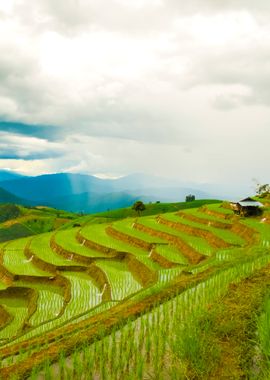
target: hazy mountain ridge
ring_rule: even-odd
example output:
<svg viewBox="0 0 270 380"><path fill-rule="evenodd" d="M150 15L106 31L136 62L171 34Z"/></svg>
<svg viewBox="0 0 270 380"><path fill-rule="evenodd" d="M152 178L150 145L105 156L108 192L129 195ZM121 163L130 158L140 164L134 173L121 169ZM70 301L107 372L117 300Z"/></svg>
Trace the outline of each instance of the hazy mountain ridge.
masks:
<svg viewBox="0 0 270 380"><path fill-rule="evenodd" d="M0 170L0 182L4 181L15 180L21 178L25 177L17 173L13 172L9 170Z"/></svg>
<svg viewBox="0 0 270 380"><path fill-rule="evenodd" d="M19 176L8 180L0 181L0 187L14 196L14 200L10 200L11 203L18 203L34 205L46 205L75 212L96 212L123 207L129 206L134 202L139 199L147 202L151 201L174 202L184 201L187 194L192 193L198 198L215 198L216 196L204 191L181 185L180 180L171 180L143 174L134 174L116 179L103 179L93 176L81 174L63 173L56 173L31 177Z"/></svg>
<svg viewBox="0 0 270 380"><path fill-rule="evenodd" d="M7 203L16 204L30 205L31 203L30 201L20 198L8 191L0 187L0 204L3 203L3 204Z"/></svg>
<svg viewBox="0 0 270 380"><path fill-rule="evenodd" d="M89 193L85 192L80 194L73 194L61 197L54 198L49 201L45 200L41 203L49 206L75 212L89 213L93 213L115 209L119 208L128 207L140 198L125 192L118 192L101 194L93 193Z"/></svg>

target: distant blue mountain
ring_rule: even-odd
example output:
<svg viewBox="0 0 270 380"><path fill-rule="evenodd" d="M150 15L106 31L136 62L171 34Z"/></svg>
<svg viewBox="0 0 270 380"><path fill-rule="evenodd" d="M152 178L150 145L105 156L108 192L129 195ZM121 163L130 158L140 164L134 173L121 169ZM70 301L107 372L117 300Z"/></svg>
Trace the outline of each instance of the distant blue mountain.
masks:
<svg viewBox="0 0 270 380"><path fill-rule="evenodd" d="M0 204L6 203L15 204L30 205L31 202L28 201L18 197L11 193L0 187Z"/></svg>
<svg viewBox="0 0 270 380"><path fill-rule="evenodd" d="M0 170L0 182L4 181L15 180L22 178L26 178L25 177L17 173L7 170Z"/></svg>
<svg viewBox="0 0 270 380"><path fill-rule="evenodd" d="M86 212L95 212L129 206L135 201L139 199L146 201L160 201L171 202L184 201L187 194L193 194L198 198L214 198L209 193L188 187L180 186L178 181L170 180L157 177L140 174L131 175L117 179L101 179L94 176L78 174L61 173L30 177L16 176L8 180L0 180L0 187L1 187L19 199L28 200L28 204L36 205L39 204L47 205L66 210L77 212L81 211Z"/></svg>
<svg viewBox="0 0 270 380"><path fill-rule="evenodd" d="M116 192L112 193L102 194L93 193L89 193L75 194L52 199L48 202L43 202L43 204L52 207L69 211L73 212L92 213L100 212L119 208L128 207L134 203L139 198L133 195L123 192Z"/></svg>
<svg viewBox="0 0 270 380"><path fill-rule="evenodd" d="M100 192L105 193L111 190L111 188L106 186L106 181L97 178L93 176L82 175L78 174L72 174L61 173L57 174L51 174L32 177L24 177L7 181L0 182L0 186L20 197L35 201L44 200L49 200L53 198L88 192Z"/></svg>

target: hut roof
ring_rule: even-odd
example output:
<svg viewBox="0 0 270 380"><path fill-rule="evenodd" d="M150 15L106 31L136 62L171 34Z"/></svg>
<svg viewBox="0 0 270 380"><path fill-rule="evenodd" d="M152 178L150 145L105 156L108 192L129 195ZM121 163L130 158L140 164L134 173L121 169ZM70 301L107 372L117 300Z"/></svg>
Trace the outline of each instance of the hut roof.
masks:
<svg viewBox="0 0 270 380"><path fill-rule="evenodd" d="M237 203L239 204L243 207L263 207L263 204L257 201L250 199L252 198L249 198L242 200Z"/></svg>
<svg viewBox="0 0 270 380"><path fill-rule="evenodd" d="M248 197L239 201L240 202L250 202L248 201L253 202L257 202L255 200L250 197Z"/></svg>

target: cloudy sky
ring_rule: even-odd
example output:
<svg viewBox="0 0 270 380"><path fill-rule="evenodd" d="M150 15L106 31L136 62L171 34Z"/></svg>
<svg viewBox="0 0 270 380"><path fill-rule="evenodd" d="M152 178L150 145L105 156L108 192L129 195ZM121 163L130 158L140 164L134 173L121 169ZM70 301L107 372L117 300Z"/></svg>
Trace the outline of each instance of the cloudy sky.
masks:
<svg viewBox="0 0 270 380"><path fill-rule="evenodd" d="M0 0L0 168L6 168L30 175L63 171L88 173L109 176L119 176L135 172L181 178L186 182L239 183L251 183L253 178L263 182L269 182L270 142L270 6L269 0L89 0Z"/></svg>

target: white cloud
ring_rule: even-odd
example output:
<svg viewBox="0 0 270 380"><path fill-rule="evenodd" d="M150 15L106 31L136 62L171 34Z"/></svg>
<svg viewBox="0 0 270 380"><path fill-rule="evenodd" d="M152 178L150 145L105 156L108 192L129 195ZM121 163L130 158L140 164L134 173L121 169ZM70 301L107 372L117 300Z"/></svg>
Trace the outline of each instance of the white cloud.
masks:
<svg viewBox="0 0 270 380"><path fill-rule="evenodd" d="M58 155L64 152L64 148L61 144L57 143L50 142L46 140L38 138L9 133L4 132L0 132L0 147L1 157L10 157L35 159L36 157L40 157L44 158Z"/></svg>
<svg viewBox="0 0 270 380"><path fill-rule="evenodd" d="M0 1L0 119L52 126L60 133L53 144L49 135L44 139L32 140L27 137L1 134L0 156L17 155L28 159L18 161L21 169L30 172L64 170L120 175L135 171L175 175L202 180L208 176L219 181L232 173L236 177L242 167L244 178L257 176L248 170L249 166L256 172L256 161L262 172L267 170L264 140L269 139L269 111L270 93L267 82L270 72L270 23L265 15L270 15L269 2L231 1L192 0L184 3L177 0L79 0L56 1L52 0ZM232 136L239 138L244 134L246 144L230 144ZM28 161L31 155L35 158L32 169ZM255 137L264 134L263 142ZM253 151L255 159L246 153ZM4 161L16 166L16 161Z"/></svg>

